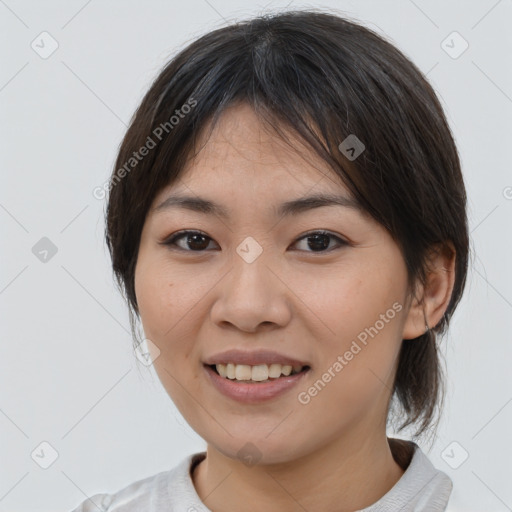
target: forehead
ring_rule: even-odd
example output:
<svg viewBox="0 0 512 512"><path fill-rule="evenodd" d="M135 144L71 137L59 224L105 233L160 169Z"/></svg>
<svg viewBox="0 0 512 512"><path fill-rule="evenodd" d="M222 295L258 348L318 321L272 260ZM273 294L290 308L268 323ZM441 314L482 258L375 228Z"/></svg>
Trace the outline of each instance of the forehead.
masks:
<svg viewBox="0 0 512 512"><path fill-rule="evenodd" d="M207 126L199 136L195 155L189 159L177 179L158 193L150 209L150 216L174 212L178 210L216 216L227 221L249 219L258 212L272 219L296 216L327 206L343 208L344 215L350 215L351 220L370 220L368 213L349 191L338 174L315 152L289 130L284 129L286 140L263 123L249 106L239 105L225 111L212 130Z"/></svg>
<svg viewBox="0 0 512 512"><path fill-rule="evenodd" d="M283 187L289 190L291 186L296 193L305 192L318 184L324 191L349 193L339 176L329 167L327 163L290 130L280 125L280 130L285 133L288 143L261 120L250 106L245 103L228 108L221 116L210 134L208 127L202 131L197 144L198 152L187 161L173 190L179 190L180 183L194 184L222 190L230 183L245 187L249 182L261 192L271 192Z"/></svg>

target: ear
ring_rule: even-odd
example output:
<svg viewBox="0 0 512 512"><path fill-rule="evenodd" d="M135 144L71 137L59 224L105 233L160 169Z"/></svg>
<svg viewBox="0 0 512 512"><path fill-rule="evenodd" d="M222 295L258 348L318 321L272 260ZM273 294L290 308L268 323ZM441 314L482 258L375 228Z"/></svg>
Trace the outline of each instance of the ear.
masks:
<svg viewBox="0 0 512 512"><path fill-rule="evenodd" d="M455 275L455 249L451 241L444 244L436 244L429 252L428 260L429 264L425 286L417 283L414 296L403 327L402 339L414 339L424 334L428 328L434 328L442 318L449 304L453 290Z"/></svg>

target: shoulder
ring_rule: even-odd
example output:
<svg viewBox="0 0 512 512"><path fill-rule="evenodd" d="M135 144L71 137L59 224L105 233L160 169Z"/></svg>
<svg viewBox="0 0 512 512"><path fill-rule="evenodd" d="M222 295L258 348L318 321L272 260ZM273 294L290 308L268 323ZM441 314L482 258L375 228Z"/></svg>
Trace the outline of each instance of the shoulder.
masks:
<svg viewBox="0 0 512 512"><path fill-rule="evenodd" d="M70 512L133 512L143 510L147 512L155 512L161 510L174 510L169 508L170 505L179 505L180 495L191 491L188 487L190 480L190 467L204 457L204 452L189 455L184 458L173 468L134 482L112 493L103 493L95 494L82 502Z"/></svg>

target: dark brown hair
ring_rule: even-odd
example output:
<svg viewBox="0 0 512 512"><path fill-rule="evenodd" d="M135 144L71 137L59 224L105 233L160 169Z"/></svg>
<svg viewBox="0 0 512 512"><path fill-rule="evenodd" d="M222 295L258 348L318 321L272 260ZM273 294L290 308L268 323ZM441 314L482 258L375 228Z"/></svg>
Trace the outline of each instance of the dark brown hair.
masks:
<svg viewBox="0 0 512 512"><path fill-rule="evenodd" d="M318 10L307 10L264 15L212 31L194 41L171 59L157 76L132 118L121 144L109 186L106 238L117 283L128 304L133 334L138 309L134 285L134 275L141 233L149 207L160 190L176 181L186 161L194 153L197 139L208 124L211 130L226 107L241 102L251 105L263 121L285 139L284 129L290 130L325 160L367 212L387 229L401 249L408 271L410 291L416 282L424 283L428 268L428 251L438 243L442 248L452 244L456 254L454 290L442 321L416 340L403 340L392 396L402 411L394 415L401 421L400 429L417 423L416 437L430 428L443 396L443 382L437 340L444 333L463 292L468 267L469 239L466 212L466 195L457 149L437 96L420 70L392 44L376 33L347 18ZM352 133L365 145L364 151L353 160L340 150L340 144Z"/></svg>

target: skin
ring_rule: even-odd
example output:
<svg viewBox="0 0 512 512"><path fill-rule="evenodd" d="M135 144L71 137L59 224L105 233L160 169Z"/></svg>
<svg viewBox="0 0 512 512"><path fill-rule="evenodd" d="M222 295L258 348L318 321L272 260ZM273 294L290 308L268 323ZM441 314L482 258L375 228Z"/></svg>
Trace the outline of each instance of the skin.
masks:
<svg viewBox="0 0 512 512"><path fill-rule="evenodd" d="M213 512L323 510L351 511L369 506L389 491L405 472L394 460L386 436L386 415L402 339L414 339L425 332L425 318L432 327L442 318L452 292L454 257L440 253L432 257L432 270L427 285L416 289L424 297L423 305L408 294L406 266L401 252L385 228L363 212L335 205L313 209L294 216L277 218L272 208L283 202L321 192L350 194L326 163L303 146L298 153L263 126L249 106L242 104L228 108L203 149L190 160L178 180L157 194L143 227L135 275L136 294L145 335L161 350L154 363L160 381L188 423L207 442L207 457L193 471L193 482L199 496ZM230 348L275 350L308 362L312 369L300 385L263 404L242 404L223 395L212 386L201 362L207 357ZM350 346L360 332L374 324L396 302L403 307L307 405L299 402L296 395L312 386ZM230 209L230 219L173 207L167 210L153 211L169 194L178 192L208 198ZM236 253L236 247L249 235L262 246L263 253L250 265ZM326 230L349 243L339 246L335 238L326 238L329 248L323 251L303 237L308 231ZM208 237L187 243L187 236L177 240L175 248L160 243L181 229L200 230ZM256 465L246 465L236 453L248 442L254 443L262 457Z"/></svg>

